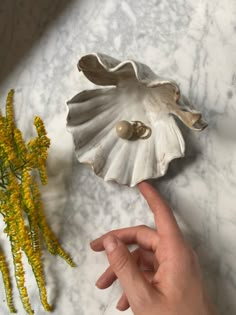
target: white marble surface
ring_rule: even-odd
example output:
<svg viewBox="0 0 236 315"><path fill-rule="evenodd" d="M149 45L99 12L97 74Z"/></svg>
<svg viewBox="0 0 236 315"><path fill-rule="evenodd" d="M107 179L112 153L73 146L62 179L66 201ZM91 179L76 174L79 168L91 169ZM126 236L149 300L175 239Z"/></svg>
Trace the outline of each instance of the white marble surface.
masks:
<svg viewBox="0 0 236 315"><path fill-rule="evenodd" d="M158 73L177 80L183 92L189 96L209 122L209 128L202 133L195 133L182 128L187 147L186 158L174 162L165 178L152 182L162 193L172 206L184 232L199 255L207 285L221 315L236 314L236 162L235 102L236 98L236 21L236 4L234 0L195 1L191 0L167 1L96 0L24 1L3 0L0 4L0 98L2 106L9 87L16 88L16 115L19 126L23 129L26 139L33 135L31 123L34 115L38 114L44 119L52 142L48 166L49 174L49 183L43 193L48 218L65 248L70 251L78 265L77 269L71 269L61 260L45 253L45 270L48 281L49 299L56 305L54 315L102 315L119 314L114 308L121 288L117 285L105 291L99 291L94 284L97 278L107 265L104 254L94 254L89 248L89 241L110 229L142 224L153 225L151 213L136 190L110 183L105 183L88 168L77 163L74 157L71 135L65 130L66 112L65 101L82 89L93 86L77 72L76 63L81 55L95 51L106 53L121 59L129 57L148 64ZM39 302L36 284L30 275L28 279L30 293L36 315L45 314ZM0 315L8 315L3 288L0 281ZM16 292L16 303L19 313L24 314ZM7 242L1 232L0 239L2 246Z"/></svg>

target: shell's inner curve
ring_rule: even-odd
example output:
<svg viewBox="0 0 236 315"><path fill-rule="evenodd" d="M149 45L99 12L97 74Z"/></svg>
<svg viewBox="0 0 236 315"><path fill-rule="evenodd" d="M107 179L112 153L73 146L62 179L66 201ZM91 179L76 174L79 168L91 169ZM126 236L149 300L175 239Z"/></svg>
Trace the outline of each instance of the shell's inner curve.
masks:
<svg viewBox="0 0 236 315"><path fill-rule="evenodd" d="M207 124L201 119L201 114L188 106L186 99L182 96L176 83L160 78L153 73L150 68L142 64L132 61L121 62L108 56L100 54L90 54L81 58L79 62L79 68L89 80L100 85L113 85L114 87L101 88L93 90L87 90L80 93L67 102L68 108L67 126L74 139L76 155L79 161L91 165L95 173L107 180L113 180L119 183L133 186L145 179L161 177L165 174L171 160L184 156L185 144L180 131L172 115L177 117L190 128L196 130L202 130ZM127 121L133 128L136 121L136 128L142 125L151 130L145 140L141 138L131 142L135 130L129 130L129 125L123 122L123 137L117 136L117 123Z"/></svg>

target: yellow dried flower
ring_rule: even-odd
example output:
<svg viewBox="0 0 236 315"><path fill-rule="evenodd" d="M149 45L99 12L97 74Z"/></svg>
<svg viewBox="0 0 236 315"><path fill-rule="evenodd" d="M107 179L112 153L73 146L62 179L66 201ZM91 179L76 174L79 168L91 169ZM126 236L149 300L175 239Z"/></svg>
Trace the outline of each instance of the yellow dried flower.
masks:
<svg viewBox="0 0 236 315"><path fill-rule="evenodd" d="M47 294L41 256L41 250L40 235L42 235L48 249L53 255L59 255L66 260L69 265L74 266L72 259L62 248L53 232L48 225L46 219L43 208L39 187L36 180L32 175L34 170L38 170L42 184L47 184L46 162L50 141L47 136L43 121L39 117L35 117L34 123L37 133L37 137L29 141L27 145L24 142L21 131L17 129L14 122L13 101L13 96L14 92L12 89L7 96L6 109L6 118L0 112L0 212L3 217L5 225L4 231L9 238L12 253L16 282L23 306L28 314L34 314L25 284L25 274L22 259L22 251L26 255L35 277L39 290L41 302L45 310L50 311L52 309L47 300ZM0 251L0 267L3 277L9 310L15 312L13 304L9 273L4 255Z"/></svg>
<svg viewBox="0 0 236 315"><path fill-rule="evenodd" d="M48 184L47 183L47 179L48 181L47 175L46 166L44 161L40 160L39 162L39 166L38 166L41 182L44 185Z"/></svg>
<svg viewBox="0 0 236 315"><path fill-rule="evenodd" d="M39 188L37 182L33 182L32 190L34 198L35 206L37 213L39 225L42 232L43 237L47 247L50 253L61 256L70 266L74 267L76 266L69 254L66 253L61 247L57 239L52 231L48 225L47 222L46 218L43 212L43 205L41 200L41 196Z"/></svg>
<svg viewBox="0 0 236 315"><path fill-rule="evenodd" d="M1 251L0 253L0 270L2 274L4 284L6 293L7 302L9 309L11 313L16 313L16 310L13 304L13 299L12 288L10 279L10 275L8 266L4 255Z"/></svg>
<svg viewBox="0 0 236 315"><path fill-rule="evenodd" d="M6 125L9 136L12 132L15 124L14 121L13 103L14 90L12 89L11 89L8 94L6 104Z"/></svg>
<svg viewBox="0 0 236 315"><path fill-rule="evenodd" d="M16 147L16 150L20 158L21 157L24 161L25 157L27 151L26 146L23 139L21 131L19 129L15 128L13 134Z"/></svg>
<svg viewBox="0 0 236 315"><path fill-rule="evenodd" d="M6 165L7 166L12 162L16 160L16 156L12 143L11 135L10 137L9 134L6 128L6 118L0 116L0 154L2 161L2 163Z"/></svg>
<svg viewBox="0 0 236 315"><path fill-rule="evenodd" d="M37 132L39 137L46 136L46 132L44 124L42 120L39 116L36 116L34 120L34 124L36 127Z"/></svg>

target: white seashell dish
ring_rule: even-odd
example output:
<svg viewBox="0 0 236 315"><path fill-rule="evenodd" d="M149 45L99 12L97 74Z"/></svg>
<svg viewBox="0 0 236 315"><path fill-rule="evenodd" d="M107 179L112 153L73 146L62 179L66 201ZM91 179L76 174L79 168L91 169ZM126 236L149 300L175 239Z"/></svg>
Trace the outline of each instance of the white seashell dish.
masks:
<svg viewBox="0 0 236 315"><path fill-rule="evenodd" d="M204 129L207 125L199 112L195 110L186 98L180 94L180 90L177 84L173 81L159 77L146 65L132 60L120 61L106 55L98 53L94 53L83 56L79 61L78 67L89 80L97 85L108 87L82 91L67 102L68 108L67 127L73 136L76 155L79 162L88 164L93 168L94 172L106 181L112 180L118 183L133 186L146 179L162 177L166 173L169 163L174 159L184 157L185 145L184 140L173 116L177 117L190 129L199 131Z"/></svg>

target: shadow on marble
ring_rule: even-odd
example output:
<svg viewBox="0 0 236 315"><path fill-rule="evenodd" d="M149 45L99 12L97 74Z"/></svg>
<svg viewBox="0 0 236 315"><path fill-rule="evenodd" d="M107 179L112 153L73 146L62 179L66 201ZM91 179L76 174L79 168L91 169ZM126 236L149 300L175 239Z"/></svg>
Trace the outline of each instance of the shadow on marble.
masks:
<svg viewBox="0 0 236 315"><path fill-rule="evenodd" d="M235 143L236 141L236 127L235 123L236 119L236 113L230 113L226 112L228 113L217 113L215 114L211 128L211 131L215 133L219 138L220 142L221 140L223 145L225 142L230 143Z"/></svg>
<svg viewBox="0 0 236 315"><path fill-rule="evenodd" d="M63 248L74 258L69 247L74 245L68 246L68 243L73 243L73 238L70 233L66 233L68 226L66 221L66 217L71 215L69 211L70 207L70 183L72 174L71 159L62 159L59 152L55 148L51 153L48 160L48 185L42 188L42 197L43 195L45 213L47 221L52 229ZM49 254L44 245L44 251L46 267L46 274L52 294L51 295L51 301L52 305L57 305L63 290L63 286L59 284L61 276L58 272L58 266L62 264L67 269L67 263L62 258Z"/></svg>
<svg viewBox="0 0 236 315"><path fill-rule="evenodd" d="M149 180L151 184L155 185L154 186L158 183L164 183L170 181L168 180L172 180L185 169L187 168L195 162L201 155L201 151L199 147L197 146L196 141L194 138L194 135L192 131L188 131L190 130L182 124L176 120L176 121L185 141L185 156L182 158L175 159L170 163L166 174L162 177L157 179L153 179ZM206 131L202 131L201 134L204 138L204 132Z"/></svg>
<svg viewBox="0 0 236 315"><path fill-rule="evenodd" d="M46 0L35 1L27 0L22 1L6 0L2 0L0 3L0 46L1 44L0 55L1 64L0 73L0 82L4 81L24 56L24 55L28 54L36 42L39 41L45 31L62 13L74 0L54 0L50 1Z"/></svg>

